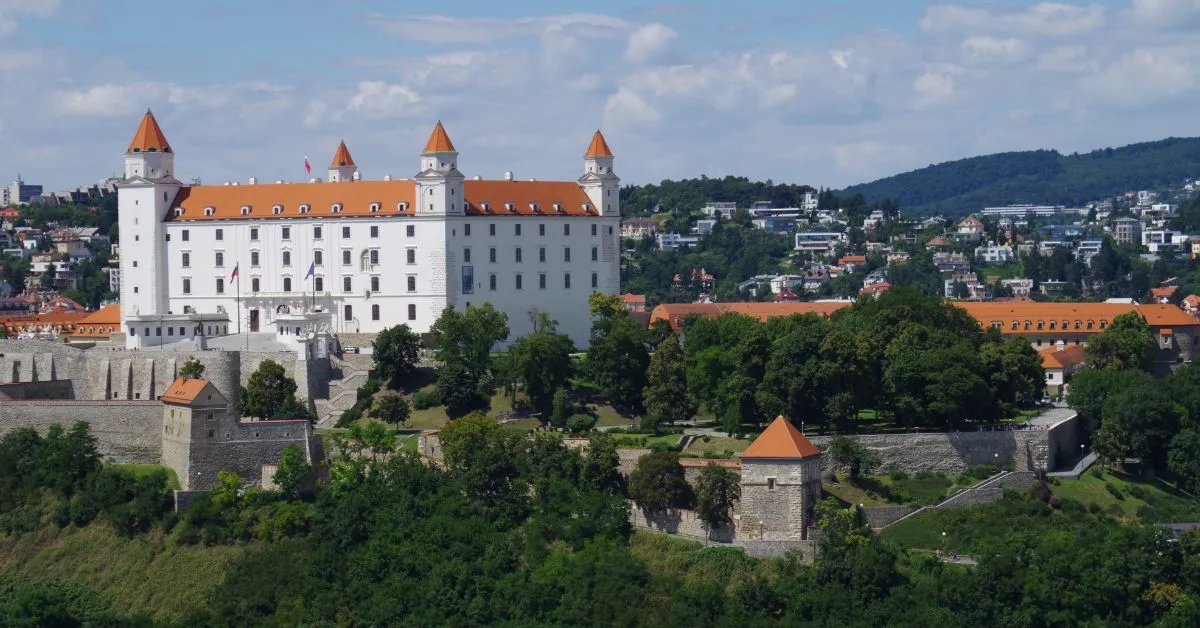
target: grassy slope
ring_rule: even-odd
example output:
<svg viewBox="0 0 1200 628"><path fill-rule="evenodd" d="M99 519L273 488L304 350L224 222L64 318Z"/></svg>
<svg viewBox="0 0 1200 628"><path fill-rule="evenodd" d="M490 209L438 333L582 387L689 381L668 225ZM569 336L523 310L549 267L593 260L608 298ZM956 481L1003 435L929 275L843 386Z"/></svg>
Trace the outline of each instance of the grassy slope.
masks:
<svg viewBox="0 0 1200 628"><path fill-rule="evenodd" d="M1200 517L1200 501L1176 492L1170 484L1160 481L1141 482L1124 475L1105 474L1099 478L1087 473L1078 481L1063 480L1050 487L1052 493L1063 499L1076 501L1086 507L1091 505L1108 514L1130 522L1141 520L1148 523L1195 521ZM886 538L909 547L936 549L942 545L941 532L947 532L949 546L966 547L975 539L997 531L978 529L984 513L978 508L928 510L885 529L883 533ZM1116 490L1116 496L1105 485L1110 483ZM1019 529L1020 523L1013 523Z"/></svg>
<svg viewBox="0 0 1200 628"><path fill-rule="evenodd" d="M876 476L864 477L853 483L849 479L845 474L838 474L839 483L825 483L823 487L825 493L833 496L847 504L861 504L866 507L878 507L902 505L927 505L934 504L958 490L977 484L979 480L962 476L954 477L939 475L930 475L923 477L910 476L896 481L889 476Z"/></svg>
<svg viewBox="0 0 1200 628"><path fill-rule="evenodd" d="M0 537L0 571L19 573L35 579L54 579L89 588L111 597L115 610L124 613L147 613L159 619L177 619L187 612L219 583L227 566L246 551L245 547L219 547L179 546L158 534L126 540L114 534L106 524L98 523L82 528L69 527L62 530L48 523L33 533Z"/></svg>
<svg viewBox="0 0 1200 628"><path fill-rule="evenodd" d="M168 488L175 490L179 490L180 486L177 476L174 470L162 465L146 464L119 464L114 466L131 472L136 476L140 477L161 470L166 471L168 478Z"/></svg>

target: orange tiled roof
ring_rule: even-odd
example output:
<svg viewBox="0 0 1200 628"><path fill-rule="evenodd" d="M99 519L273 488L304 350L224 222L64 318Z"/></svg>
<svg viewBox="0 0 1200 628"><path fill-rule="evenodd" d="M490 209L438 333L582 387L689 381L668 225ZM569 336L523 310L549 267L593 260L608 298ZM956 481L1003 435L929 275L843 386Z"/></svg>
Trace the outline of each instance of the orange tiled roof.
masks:
<svg viewBox="0 0 1200 628"><path fill-rule="evenodd" d="M151 111L148 109L129 145L127 152L173 152L169 144Z"/></svg>
<svg viewBox="0 0 1200 628"><path fill-rule="evenodd" d="M950 241L944 237L939 235L931 239L926 243L925 247L947 247L953 245Z"/></svg>
<svg viewBox="0 0 1200 628"><path fill-rule="evenodd" d="M1060 350L1056 345L1039 351L1042 358L1042 367L1045 369L1062 369L1071 368L1084 362L1086 355L1084 347L1080 345L1067 345Z"/></svg>
<svg viewBox="0 0 1200 628"><path fill-rule="evenodd" d="M423 153L456 152L454 147L440 119L435 126L431 135L424 148Z"/></svg>
<svg viewBox="0 0 1200 628"><path fill-rule="evenodd" d="M1189 295L1183 299L1183 303L1189 305L1193 307L1200 307L1200 296L1194 295Z"/></svg>
<svg viewBox="0 0 1200 628"><path fill-rule="evenodd" d="M208 380L197 378L181 378L176 379L167 389L160 399L165 402L189 404L195 401L200 392L208 385Z"/></svg>
<svg viewBox="0 0 1200 628"><path fill-rule="evenodd" d="M584 158L607 157L614 157L601 132L597 130L594 135L588 148Z"/></svg>
<svg viewBox="0 0 1200 628"><path fill-rule="evenodd" d="M1152 295L1155 299L1168 298L1178 290L1178 286L1169 286L1171 287L1153 288L1150 291Z"/></svg>
<svg viewBox="0 0 1200 628"><path fill-rule="evenodd" d="M805 458L819 455L822 451L814 445L784 417L780 416L775 419L749 447L740 454L740 458Z"/></svg>
<svg viewBox="0 0 1200 628"><path fill-rule="evenodd" d="M866 263L866 257L861 255L845 255L838 260L839 267L848 263Z"/></svg>
<svg viewBox="0 0 1200 628"><path fill-rule="evenodd" d="M74 337L107 338L113 333L120 330L120 304L110 304L85 316L76 323Z"/></svg>
<svg viewBox="0 0 1200 628"><path fill-rule="evenodd" d="M647 301L645 295L636 295L631 293L627 293L622 295L622 299L623 303L628 304L643 304Z"/></svg>
<svg viewBox="0 0 1200 628"><path fill-rule="evenodd" d="M262 184L230 186L188 186L181 189L166 219L172 221L236 219L413 216L416 188L413 180L359 181L331 183ZM583 189L576 182L484 180L468 180L463 183L468 215L494 216L517 215L598 215ZM556 203L563 211L555 210Z"/></svg>
<svg viewBox="0 0 1200 628"><path fill-rule="evenodd" d="M1200 325L1200 321L1185 312L1177 306L1169 304L1146 304L1137 306L1137 310L1150 326L1170 326L1175 327Z"/></svg>
<svg viewBox="0 0 1200 628"><path fill-rule="evenodd" d="M850 306L851 302L780 302L778 303L703 303L681 304L661 304L655 307L651 315L651 324L658 320L667 320L671 327L677 331L688 316L694 314L706 317L715 317L726 314L738 314L753 317L763 322L772 317L813 312L827 316L838 310Z"/></svg>
<svg viewBox="0 0 1200 628"><path fill-rule="evenodd" d="M341 141L331 161L330 168L336 168L348 166L355 166L353 159L348 151L344 141Z"/></svg>

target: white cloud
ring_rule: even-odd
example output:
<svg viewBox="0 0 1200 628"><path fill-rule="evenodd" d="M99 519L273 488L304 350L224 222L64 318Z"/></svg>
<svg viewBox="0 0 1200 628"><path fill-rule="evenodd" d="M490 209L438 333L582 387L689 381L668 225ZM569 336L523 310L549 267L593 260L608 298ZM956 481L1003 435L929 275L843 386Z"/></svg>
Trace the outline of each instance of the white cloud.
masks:
<svg viewBox="0 0 1200 628"><path fill-rule="evenodd" d="M416 105L422 101L419 94L404 85L387 83L382 81L363 81L358 83L357 90L345 107L350 111L359 111L374 117L392 117L416 114L417 110Z"/></svg>
<svg viewBox="0 0 1200 628"><path fill-rule="evenodd" d="M918 108L925 108L942 103L953 95L955 88L955 78L950 72L927 72L917 77L913 82L912 89L914 96L914 105Z"/></svg>
<svg viewBox="0 0 1200 628"><path fill-rule="evenodd" d="M930 33L974 34L979 33L1008 33L1025 36L1070 36L1097 30L1106 24L1106 9L1100 5L1083 6L1063 3L1045 2L1018 9L1004 9L957 5L935 5L929 7L920 23L923 30Z"/></svg>
<svg viewBox="0 0 1200 628"><path fill-rule="evenodd" d="M1007 64L1021 61L1027 56L1028 52L1026 45L1018 38L1000 38L989 36L976 36L965 39L960 47L963 55L964 62L973 65Z"/></svg>
<svg viewBox="0 0 1200 628"><path fill-rule="evenodd" d="M61 5L61 0L0 0L0 37L17 31L19 20L26 16L30 16L43 18L52 16L58 11Z"/></svg>
<svg viewBox="0 0 1200 628"><path fill-rule="evenodd" d="M669 48L672 42L678 38L678 32L660 23L652 23L639 28L629 35L625 55L626 60L636 63L651 62L661 57Z"/></svg>
<svg viewBox="0 0 1200 628"><path fill-rule="evenodd" d="M463 19L437 15L391 18L376 14L368 16L368 21L387 33L409 40L443 44L457 44L478 45L517 37L539 36L551 28L567 29L586 37L618 37L631 28L629 23L617 17L586 13L567 14L506 20L482 18L472 19Z"/></svg>
<svg viewBox="0 0 1200 628"><path fill-rule="evenodd" d="M222 109L228 113L240 115L248 110L265 106L276 109L290 107L289 88L261 82L226 85L180 85L163 83L142 82L122 84L110 83L97 85L79 90L64 90L55 93L53 102L56 111L65 115L104 117L131 115L150 106L163 103L183 109Z"/></svg>
<svg viewBox="0 0 1200 628"><path fill-rule="evenodd" d="M657 124L661 119L661 114L635 92L627 88L621 88L607 99L604 110L604 120L605 126L620 127L641 126Z"/></svg>
<svg viewBox="0 0 1200 628"><path fill-rule="evenodd" d="M56 98L56 107L61 114L82 116L115 116L130 115L161 97L164 92L164 86L149 83L125 84L102 84L79 91L67 91L59 92Z"/></svg>
<svg viewBox="0 0 1200 628"><path fill-rule="evenodd" d="M1174 28L1184 28L1196 25L1200 20L1200 1L1194 0L1132 0L1129 12L1132 19L1138 24Z"/></svg>
<svg viewBox="0 0 1200 628"><path fill-rule="evenodd" d="M1143 48L1130 51L1117 60L1081 82L1079 97L1094 100L1102 99L1105 104L1123 107L1134 107L1167 100L1195 90L1198 84L1198 73L1200 69L1200 52L1189 46L1174 48Z"/></svg>

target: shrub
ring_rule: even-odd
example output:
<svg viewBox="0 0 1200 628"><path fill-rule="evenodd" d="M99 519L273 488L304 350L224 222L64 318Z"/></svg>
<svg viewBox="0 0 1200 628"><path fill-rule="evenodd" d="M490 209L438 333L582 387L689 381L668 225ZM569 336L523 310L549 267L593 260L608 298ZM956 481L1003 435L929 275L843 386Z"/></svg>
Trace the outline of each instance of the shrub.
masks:
<svg viewBox="0 0 1200 628"><path fill-rule="evenodd" d="M583 414L574 414L566 422L566 426L569 431L573 433L581 433L589 431L595 426L597 419L591 415Z"/></svg>
<svg viewBox="0 0 1200 628"><path fill-rule="evenodd" d="M1051 495L1048 502L1050 507L1054 509L1058 509L1061 508L1062 502L1061 498L1056 495Z"/></svg>
<svg viewBox="0 0 1200 628"><path fill-rule="evenodd" d="M1128 487L1128 491L1129 495L1137 499L1141 500L1145 500L1147 496L1146 490L1141 486L1136 484Z"/></svg>
<svg viewBox="0 0 1200 628"><path fill-rule="evenodd" d="M362 416L362 412L357 406L344 411L336 423L335 427L347 427L359 420Z"/></svg>
<svg viewBox="0 0 1200 628"><path fill-rule="evenodd" d="M423 410L435 407L441 404L439 398L435 391L420 390L413 394L411 400L411 405L414 410Z"/></svg>
<svg viewBox="0 0 1200 628"><path fill-rule="evenodd" d="M934 473L926 471L922 471L915 474L915 478L919 480L929 479L936 476Z"/></svg>
<svg viewBox="0 0 1200 628"><path fill-rule="evenodd" d="M1105 482L1105 487L1106 491L1118 500L1123 500L1124 496L1118 487L1110 482Z"/></svg>
<svg viewBox="0 0 1200 628"><path fill-rule="evenodd" d="M1101 467L1097 466L1093 466L1089 471L1092 476L1098 478L1103 478L1103 471Z"/></svg>
<svg viewBox="0 0 1200 628"><path fill-rule="evenodd" d="M1094 502L1087 503L1087 511L1092 514L1098 514L1103 510L1098 504Z"/></svg>
<svg viewBox="0 0 1200 628"><path fill-rule="evenodd" d="M361 401L370 398L382 388L382 383L380 380L373 378L369 378L364 384L357 389L357 400Z"/></svg>
<svg viewBox="0 0 1200 628"><path fill-rule="evenodd" d="M890 479L894 481L902 481L908 479L908 475L904 470L894 469L889 474Z"/></svg>
<svg viewBox="0 0 1200 628"><path fill-rule="evenodd" d="M967 474L978 480L983 480L988 478L997 473L997 468L995 465L987 464L980 464L978 465L971 465L968 467Z"/></svg>

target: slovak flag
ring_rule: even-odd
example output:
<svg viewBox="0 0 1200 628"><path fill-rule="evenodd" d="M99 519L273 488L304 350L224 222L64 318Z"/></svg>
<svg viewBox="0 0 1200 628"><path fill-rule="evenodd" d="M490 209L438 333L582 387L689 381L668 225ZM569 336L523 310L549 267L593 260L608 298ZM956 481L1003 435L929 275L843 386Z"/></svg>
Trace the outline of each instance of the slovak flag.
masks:
<svg viewBox="0 0 1200 628"><path fill-rule="evenodd" d="M230 281L232 281L238 277L239 271L239 266L241 265L235 265L235 267L232 272L230 277Z"/></svg>
<svg viewBox="0 0 1200 628"><path fill-rule="evenodd" d="M310 266L304 278L304 279L308 279L309 277L313 277L315 273L315 260L309 264Z"/></svg>
<svg viewBox="0 0 1200 628"><path fill-rule="evenodd" d="M304 165L306 172L306 174L311 174L312 170L311 165L306 155L305 154L304 161Z"/></svg>

